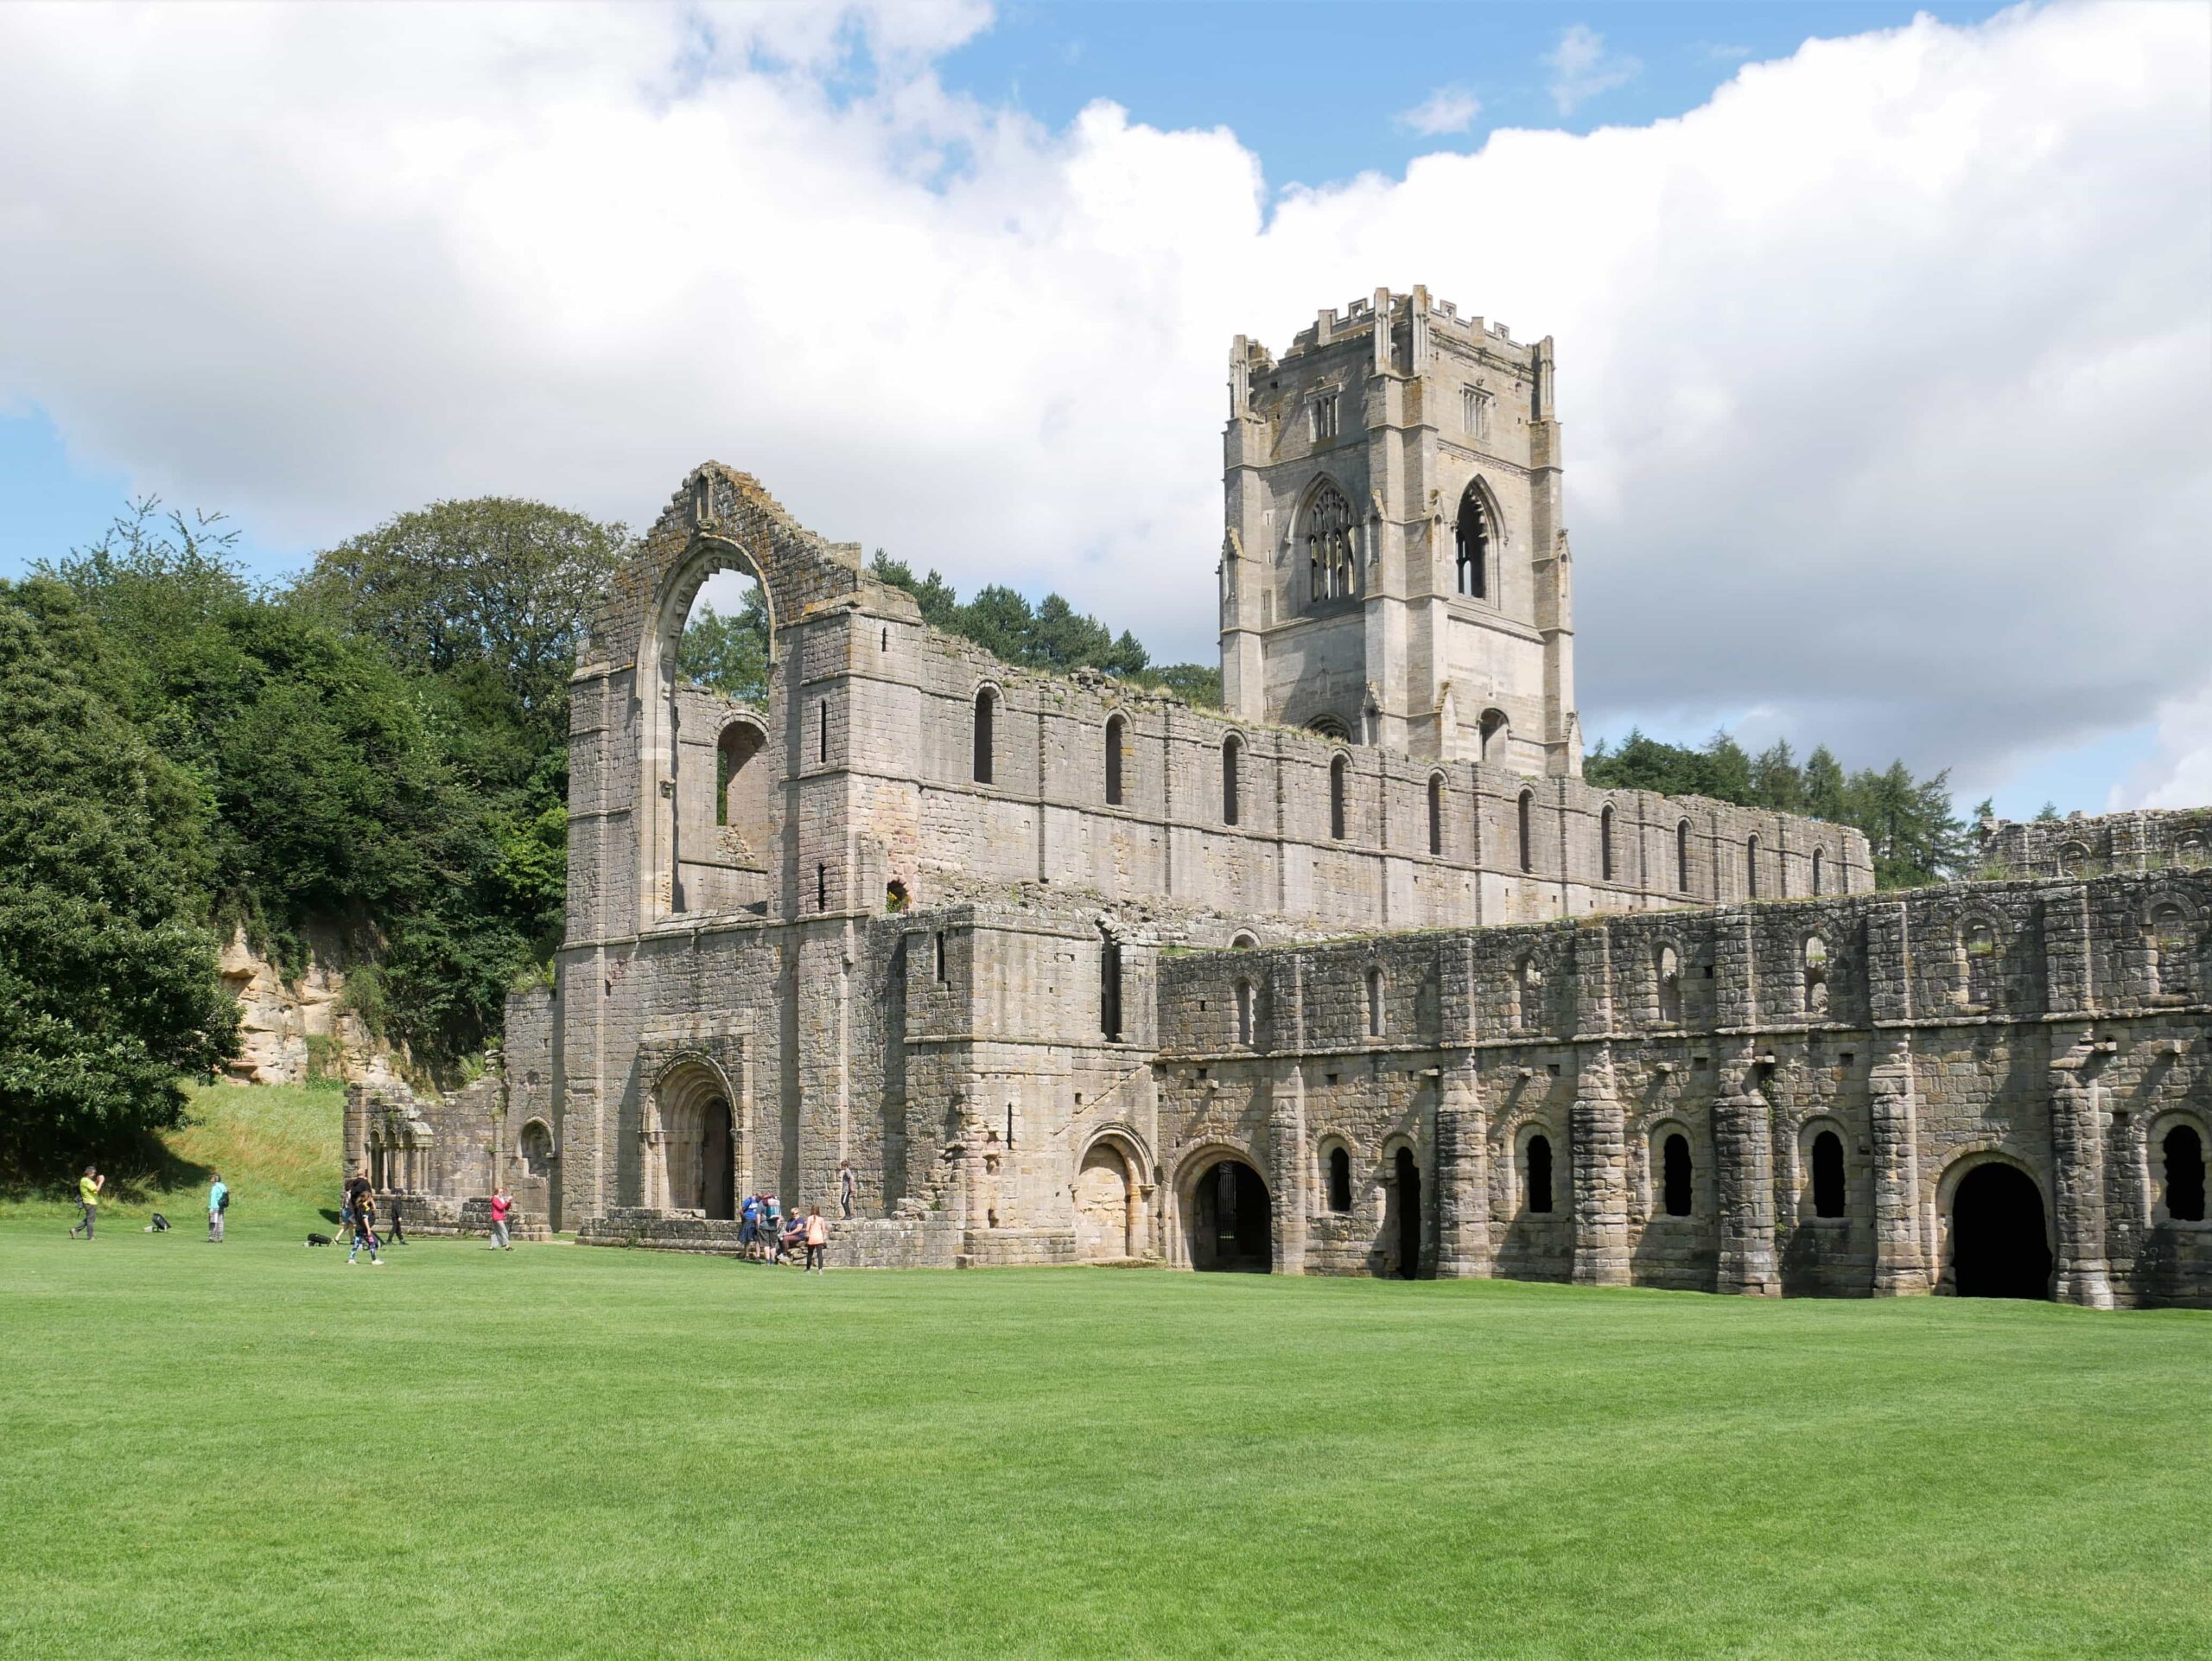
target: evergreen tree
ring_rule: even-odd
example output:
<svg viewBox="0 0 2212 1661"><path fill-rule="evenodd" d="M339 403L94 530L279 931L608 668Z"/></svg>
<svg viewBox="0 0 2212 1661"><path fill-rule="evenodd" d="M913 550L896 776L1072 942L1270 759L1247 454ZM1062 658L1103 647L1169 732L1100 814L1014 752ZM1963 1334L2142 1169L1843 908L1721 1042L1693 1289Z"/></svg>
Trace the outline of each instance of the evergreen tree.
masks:
<svg viewBox="0 0 2212 1661"><path fill-rule="evenodd" d="M1796 762L1789 742L1780 740L1751 760L1750 774L1751 792L1754 804L1778 811L1796 814L1805 811L1805 779Z"/></svg>
<svg viewBox="0 0 2212 1661"><path fill-rule="evenodd" d="M1821 744L1808 756L1804 773L1804 811L1815 818L1838 823L1845 822L1849 809L1847 783L1845 772L1831 751Z"/></svg>

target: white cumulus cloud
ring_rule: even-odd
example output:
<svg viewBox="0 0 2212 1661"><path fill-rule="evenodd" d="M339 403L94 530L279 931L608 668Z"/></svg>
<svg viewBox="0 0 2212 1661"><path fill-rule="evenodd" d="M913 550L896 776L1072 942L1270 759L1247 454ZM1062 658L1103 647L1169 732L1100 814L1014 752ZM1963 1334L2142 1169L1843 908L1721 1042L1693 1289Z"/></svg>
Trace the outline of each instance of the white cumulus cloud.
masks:
<svg viewBox="0 0 2212 1661"><path fill-rule="evenodd" d="M1255 156L1229 130L1159 131L1102 102L1062 129L946 92L933 61L987 22L971 6L845 10L571 5L550 8L0 9L0 406L43 406L78 456L183 503L226 510L270 542L316 544L439 495L517 492L639 522L706 456L752 470L810 526L976 582L1057 589L1173 657L1211 656L1226 347L1240 331L1281 349L1319 307L1413 283L1557 346L1586 729L1742 710L1854 760L1955 766L1975 794L2028 758L2149 723L2204 695L2212 512L2212 208L2202 187L2212 130L2212 13L2185 7L2018 9L1969 29L1925 19L1745 67L1701 108L1643 129L1493 132L1479 150L1272 199Z"/></svg>
<svg viewBox="0 0 2212 1661"><path fill-rule="evenodd" d="M1553 52L1542 55L1542 61L1554 71L1548 89L1560 114L1569 114L1591 99L1630 82L1641 72L1642 65L1637 58L1605 50L1604 35L1579 22L1564 29Z"/></svg>
<svg viewBox="0 0 2212 1661"><path fill-rule="evenodd" d="M1408 130L1427 136L1468 132L1481 109L1481 103L1472 93L1459 86L1445 86L1435 89L1423 102L1399 114L1397 123Z"/></svg>

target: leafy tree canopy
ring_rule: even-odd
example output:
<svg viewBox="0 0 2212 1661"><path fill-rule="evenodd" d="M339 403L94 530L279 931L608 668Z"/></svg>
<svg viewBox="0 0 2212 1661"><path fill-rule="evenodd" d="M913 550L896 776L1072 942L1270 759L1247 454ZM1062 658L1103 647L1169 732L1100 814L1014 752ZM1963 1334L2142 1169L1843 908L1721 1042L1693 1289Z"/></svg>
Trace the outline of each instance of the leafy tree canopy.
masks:
<svg viewBox="0 0 2212 1661"><path fill-rule="evenodd" d="M757 582L747 587L739 613L728 617L707 608L699 608L688 619L677 648L677 674L683 680L717 690L736 698L757 702L766 699L770 664L769 626L765 597Z"/></svg>
<svg viewBox="0 0 2212 1661"><path fill-rule="evenodd" d="M1780 741L1755 756L1748 755L1726 732L1717 732L1700 749L1664 743L1633 729L1616 749L1601 741L1586 761L1585 779L1602 787L1645 789L1674 795L1697 794L1731 804L1797 813L1856 827L1868 836L1878 885L1885 889L1922 886L1961 876L1971 865L1971 842L1966 827L1954 814L1946 771L1918 780L1898 760L1885 770L1866 769L1848 776L1826 746L1816 748L1801 767L1787 741Z"/></svg>
<svg viewBox="0 0 2212 1661"><path fill-rule="evenodd" d="M568 678L592 612L630 541L625 527L538 502L504 496L441 502L404 513L320 555L300 586L301 597L355 631L374 636L399 666L439 677L481 665L504 683L521 716L548 732L565 733Z"/></svg>
<svg viewBox="0 0 2212 1661"><path fill-rule="evenodd" d="M1099 670L1143 686L1164 689L1198 706L1219 708L1223 700L1219 668L1195 664L1154 665L1145 647L1125 630L1118 637L1095 617L1078 613L1065 597L1052 592L1034 608L1020 592L1001 585L985 586L963 604L937 570L918 579L910 566L877 550L869 569L874 576L913 594L927 624L972 640L1010 665L1064 673L1080 669Z"/></svg>
<svg viewBox="0 0 2212 1661"><path fill-rule="evenodd" d="M38 611L20 603L16 588L0 582L0 1178L51 1180L88 1160L130 1161L151 1132L179 1123L184 1105L179 1075L208 1073L236 1048L238 1015L216 978L216 940L203 924L209 805L192 776L162 756L108 700L89 688L48 640L42 616L54 617L60 632L83 640L85 619L65 594L48 592Z"/></svg>

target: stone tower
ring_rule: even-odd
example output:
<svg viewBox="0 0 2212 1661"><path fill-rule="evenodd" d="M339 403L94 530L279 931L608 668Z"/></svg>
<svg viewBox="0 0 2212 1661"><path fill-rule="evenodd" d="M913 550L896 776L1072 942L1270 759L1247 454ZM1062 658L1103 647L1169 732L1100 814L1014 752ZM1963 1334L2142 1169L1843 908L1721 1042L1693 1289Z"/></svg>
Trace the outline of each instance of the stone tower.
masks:
<svg viewBox="0 0 2212 1661"><path fill-rule="evenodd" d="M1580 776L1582 748L1573 692L1572 566L1561 518L1560 436L1555 413L1552 340L1517 344L1503 326L1466 316L1417 286L1407 296L1380 290L1341 316L1325 309L1279 360L1243 335L1232 346L1224 472L1226 532L1221 565L1221 645L1226 705L1236 718L1311 728L1420 759L1481 760L1533 775Z"/></svg>

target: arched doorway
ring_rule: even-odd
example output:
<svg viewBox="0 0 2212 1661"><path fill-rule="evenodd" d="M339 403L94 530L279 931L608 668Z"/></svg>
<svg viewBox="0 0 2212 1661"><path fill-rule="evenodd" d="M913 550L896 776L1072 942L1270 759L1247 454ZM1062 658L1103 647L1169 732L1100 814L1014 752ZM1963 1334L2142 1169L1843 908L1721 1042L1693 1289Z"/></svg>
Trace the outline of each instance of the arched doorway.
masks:
<svg viewBox="0 0 2212 1661"><path fill-rule="evenodd" d="M1418 1277L1421 1265L1421 1192L1420 1169L1410 1148L1400 1147L1394 1162L1395 1233L1395 1269L1397 1278L1411 1280Z"/></svg>
<svg viewBox="0 0 2212 1661"><path fill-rule="evenodd" d="M1082 1159L1075 1187L1078 1243L1084 1260L1100 1263L1143 1256L1142 1210L1139 1183L1128 1156L1116 1142L1102 1138L1091 1145Z"/></svg>
<svg viewBox="0 0 2212 1661"><path fill-rule="evenodd" d="M1273 1257L1271 1208L1266 1186L1255 1169L1238 1159L1221 1158L1202 1169L1192 1191L1189 1219L1191 1259L1194 1269L1203 1271L1270 1273Z"/></svg>
<svg viewBox="0 0 2212 1661"><path fill-rule="evenodd" d="M1952 1202L1951 1232L1954 1289L1960 1296L2035 1299L2048 1298L2053 1264L2042 1196L2033 1179L2018 1167L1993 1160L1968 1170L1958 1183Z"/></svg>
<svg viewBox="0 0 2212 1661"><path fill-rule="evenodd" d="M648 1159L647 1203L668 1210L698 1212L709 1219L734 1220L736 1215L737 1134L728 1091L718 1069L694 1060L680 1066L664 1076L655 1089L656 1123L648 1123L645 1139Z"/></svg>

